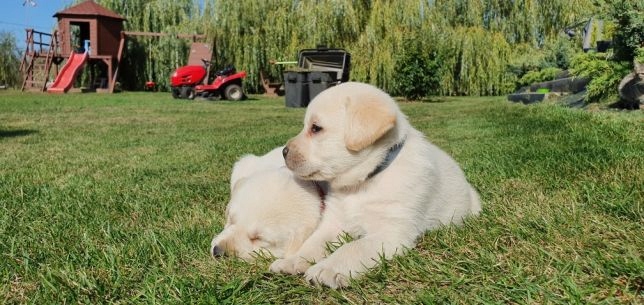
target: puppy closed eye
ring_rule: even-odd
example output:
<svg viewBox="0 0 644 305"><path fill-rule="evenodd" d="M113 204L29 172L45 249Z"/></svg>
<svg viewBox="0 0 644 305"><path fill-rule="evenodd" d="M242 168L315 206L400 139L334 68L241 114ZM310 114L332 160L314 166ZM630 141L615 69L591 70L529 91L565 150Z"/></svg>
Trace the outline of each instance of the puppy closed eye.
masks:
<svg viewBox="0 0 644 305"><path fill-rule="evenodd" d="M258 233L254 233L256 234L252 234L248 235L249 240L253 246L258 247L270 247L275 245L275 243L273 240L266 238L266 236L261 235Z"/></svg>
<svg viewBox="0 0 644 305"><path fill-rule="evenodd" d="M322 131L323 129L322 127L314 123L313 125L312 123L310 130L312 134L316 134Z"/></svg>
<svg viewBox="0 0 644 305"><path fill-rule="evenodd" d="M257 233L253 234L252 234L248 236L249 240L254 243L257 242L258 242L262 241L262 237Z"/></svg>

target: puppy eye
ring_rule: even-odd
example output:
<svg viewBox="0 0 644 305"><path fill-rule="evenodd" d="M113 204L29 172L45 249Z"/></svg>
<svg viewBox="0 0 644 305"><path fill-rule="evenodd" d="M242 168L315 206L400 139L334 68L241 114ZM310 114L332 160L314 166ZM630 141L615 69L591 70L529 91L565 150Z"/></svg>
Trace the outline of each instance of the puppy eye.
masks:
<svg viewBox="0 0 644 305"><path fill-rule="evenodd" d="M312 124L311 128L311 132L315 134L315 133L319 133L323 128L316 124Z"/></svg>
<svg viewBox="0 0 644 305"><path fill-rule="evenodd" d="M261 241L261 236L257 234L253 235L249 235L249 240L252 242L256 242Z"/></svg>

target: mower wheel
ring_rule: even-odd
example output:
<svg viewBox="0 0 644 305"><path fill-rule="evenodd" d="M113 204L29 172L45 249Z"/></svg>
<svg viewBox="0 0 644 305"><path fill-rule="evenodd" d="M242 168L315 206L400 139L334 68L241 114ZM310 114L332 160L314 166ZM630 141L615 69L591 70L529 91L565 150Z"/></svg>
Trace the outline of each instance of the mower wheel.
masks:
<svg viewBox="0 0 644 305"><path fill-rule="evenodd" d="M171 90L172 97L176 99L180 98L180 93L179 89L173 87Z"/></svg>
<svg viewBox="0 0 644 305"><path fill-rule="evenodd" d="M185 86L181 88L180 98L194 99L195 95L195 92L193 87L187 86Z"/></svg>
<svg viewBox="0 0 644 305"><path fill-rule="evenodd" d="M191 100L195 99L196 95L195 89L191 87L188 87L187 94L187 98Z"/></svg>
<svg viewBox="0 0 644 305"><path fill-rule="evenodd" d="M224 95L227 100L236 101L242 100L244 98L244 94L242 90L241 86L240 86L236 84L231 84L226 87L224 91Z"/></svg>

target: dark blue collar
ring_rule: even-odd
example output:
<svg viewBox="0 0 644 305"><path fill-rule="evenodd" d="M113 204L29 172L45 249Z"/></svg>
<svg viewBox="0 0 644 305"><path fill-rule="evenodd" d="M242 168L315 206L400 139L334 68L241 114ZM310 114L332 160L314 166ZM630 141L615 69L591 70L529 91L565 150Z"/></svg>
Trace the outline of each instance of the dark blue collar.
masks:
<svg viewBox="0 0 644 305"><path fill-rule="evenodd" d="M404 138L402 141L396 144L389 148L385 157L381 163L370 173L368 175L366 179L367 180L378 174L387 168L393 161L397 156L399 153L405 142Z"/></svg>

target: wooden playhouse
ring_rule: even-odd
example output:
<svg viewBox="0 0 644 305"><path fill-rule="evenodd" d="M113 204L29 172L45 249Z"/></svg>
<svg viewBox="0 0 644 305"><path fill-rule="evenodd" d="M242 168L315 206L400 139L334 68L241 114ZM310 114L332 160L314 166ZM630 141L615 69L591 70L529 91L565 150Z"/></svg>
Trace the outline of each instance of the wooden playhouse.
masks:
<svg viewBox="0 0 644 305"><path fill-rule="evenodd" d="M90 87L97 92L113 92L115 85L118 65L122 54L123 42L122 35L125 18L91 0L88 0L54 14L58 21L57 30L50 34L27 29L27 47L21 65L24 78L22 90L37 91L66 92L72 88L75 79L79 72L86 66L90 66L94 72L90 74ZM65 63L62 69L58 65ZM60 90L51 90L56 87Z"/></svg>

